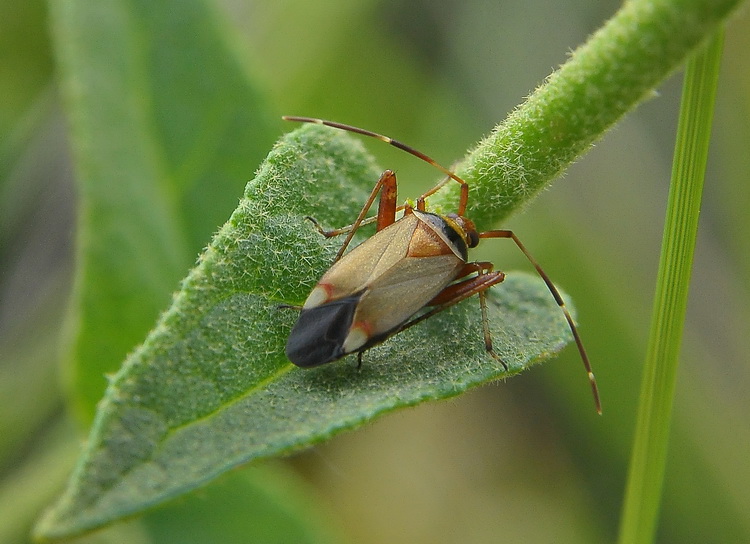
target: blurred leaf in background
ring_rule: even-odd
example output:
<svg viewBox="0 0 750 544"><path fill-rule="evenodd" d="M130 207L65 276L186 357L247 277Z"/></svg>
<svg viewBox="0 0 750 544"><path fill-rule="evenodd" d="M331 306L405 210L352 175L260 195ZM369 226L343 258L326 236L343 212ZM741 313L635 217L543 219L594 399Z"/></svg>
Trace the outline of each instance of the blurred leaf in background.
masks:
<svg viewBox="0 0 750 544"><path fill-rule="evenodd" d="M233 209L245 183L274 140L270 112L253 78L235 53L227 29L211 5L200 0L176 3L127 1L96 4L73 1L51 3L52 26L60 67L60 85L70 121L72 151L75 159L80 203L78 217L78 272L72 319L73 336L68 367L72 401L77 404L83 418L89 421L106 384L102 376L117 369L128 351L141 341L168 302L170 294L212 235Z"/></svg>
<svg viewBox="0 0 750 544"><path fill-rule="evenodd" d="M464 1L254 2L163 2L52 3L9 1L0 6L0 405L0 541L24 542L27 528L64 481L81 437L69 414L88 420L110 373L144 336L213 232L226 220L263 156L284 127L273 121L279 113L324 116L390 134L449 164L498 122L619 7L619 2ZM618 521L653 290L678 107L679 81L673 80L606 137L554 187L506 225L519 233L553 279L571 294L604 397L606 416L596 420L581 384L574 349L552 365L446 403L421 406L322 445L285 462L296 474L271 472L255 492L243 470L235 475L238 492L215 491L236 504L293 504L293 527L305 526L310 541L330 541L336 531L315 525L330 518L355 542L599 542L613 540ZM750 540L749 402L750 236L748 227L750 83L748 15L744 13L728 27L685 342L659 537L660 542L742 542ZM172 522L195 517L194 508L211 508L212 485L188 499L196 506L174 506L95 536L103 541L162 541ZM413 159L376 142L365 144L399 174L404 197L434 183L433 173ZM490 247L478 255L505 270L528 267L518 255ZM64 346L67 406L54 375L59 337ZM291 497L310 494L299 476L312 483L323 511L282 494L292 478ZM79 257L72 313L67 308L75 237ZM225 519L214 509L207 519Z"/></svg>
<svg viewBox="0 0 750 544"><path fill-rule="evenodd" d="M45 125L59 126L59 117L44 112L58 99L46 91L23 89L16 93L22 112L5 132L16 139L2 152L9 158L3 181L3 207L15 215L4 215L3 276L3 388L3 477L0 492L0 541L26 541L33 521L60 486L79 442L77 429L59 421L60 394L52 372L59 337L62 333L68 414L89 421L106 384L105 374L116 370L124 357L145 335L201 249L235 206L244 186L277 135L270 108L235 49L232 36L216 6L201 1L176 3L114 2L99 4L70 1L51 4L50 22L57 60L57 84L67 116L70 139L58 130L51 139ZM269 542L326 542L337 539L321 511L300 484L283 483L294 478L282 469L249 477L238 471L223 480L212 501L197 496L163 509L125 529L118 527L91 538L119 542L123 531L139 534L142 541L163 541L160 535L184 531L183 541L203 542L206 534L224 543L254 538ZM49 168L47 152L26 158L39 135L46 135L61 164L69 140L73 158L77 193L77 249L76 278L67 319L62 308L70 285L71 194L66 194L51 210L68 212L59 218L45 209L49 194L60 196L56 186L69 187L70 168ZM47 38L43 8L26 24ZM40 248L18 244L18 239L29 239L39 229ZM23 50L23 43L10 43L7 51ZM49 253L58 258L50 264L39 261ZM6 19L10 26L22 23L20 16ZM26 215L18 213L19 202L27 204ZM221 522L222 513L233 520L231 526ZM13 34L22 42L29 30ZM41 289L54 279L56 289ZM230 517L233 508L244 514Z"/></svg>

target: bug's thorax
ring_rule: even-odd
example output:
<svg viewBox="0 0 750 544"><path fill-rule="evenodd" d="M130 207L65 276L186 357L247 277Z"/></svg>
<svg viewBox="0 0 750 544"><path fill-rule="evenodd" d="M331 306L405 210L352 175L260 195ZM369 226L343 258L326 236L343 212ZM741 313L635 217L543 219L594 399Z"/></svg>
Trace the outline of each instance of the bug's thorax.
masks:
<svg viewBox="0 0 750 544"><path fill-rule="evenodd" d="M468 249L469 245L467 236L463 226L452 217L416 210L409 210L415 215L419 222L410 245L409 255L414 257L429 256L452 253L459 259L466 262L468 258Z"/></svg>

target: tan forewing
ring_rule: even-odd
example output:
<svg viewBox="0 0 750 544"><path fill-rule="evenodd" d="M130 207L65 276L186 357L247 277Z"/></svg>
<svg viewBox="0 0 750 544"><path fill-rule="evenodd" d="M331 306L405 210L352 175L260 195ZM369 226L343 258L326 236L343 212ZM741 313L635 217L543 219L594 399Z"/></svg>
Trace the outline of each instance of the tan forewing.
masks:
<svg viewBox="0 0 750 544"><path fill-rule="evenodd" d="M335 300L361 291L366 288L376 279L386 271L405 258L414 232L420 222L414 215L409 214L377 233L345 255L326 272L320 280L318 284L325 284L330 295L329 300Z"/></svg>
<svg viewBox="0 0 750 544"><path fill-rule="evenodd" d="M326 303L361 293L351 327L359 327L371 336L382 335L397 327L421 309L451 282L465 263L435 222L432 215L414 211L405 215L398 221L379 232L358 246L331 267L318 284L326 294Z"/></svg>
<svg viewBox="0 0 750 544"><path fill-rule="evenodd" d="M384 334L403 323L422 308L447 285L451 282L464 263L451 253L429 257L407 257L402 259L370 284L360 300L353 321L355 323L367 323L366 329L371 331L373 335Z"/></svg>

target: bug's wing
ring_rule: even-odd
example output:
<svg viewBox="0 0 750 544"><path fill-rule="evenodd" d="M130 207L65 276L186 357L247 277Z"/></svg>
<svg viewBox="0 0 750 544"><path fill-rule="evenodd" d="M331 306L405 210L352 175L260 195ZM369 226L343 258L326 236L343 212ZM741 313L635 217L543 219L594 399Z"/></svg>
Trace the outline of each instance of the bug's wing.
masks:
<svg viewBox="0 0 750 544"><path fill-rule="evenodd" d="M415 211L380 231L339 260L324 274L305 302L299 318L288 339L286 352L290 360L299 366L314 366L335 360L346 354L361 351L385 339L430 301L452 281L466 262L454 248L455 242L441 234L445 228L444 221L436 223L431 214L418 215Z"/></svg>
<svg viewBox="0 0 750 544"><path fill-rule="evenodd" d="M345 255L328 270L321 278L317 285L325 288L325 297L321 297L321 303L349 296L369 287L372 282L406 257L413 234L419 223L418 219L413 215L409 215L377 233Z"/></svg>
<svg viewBox="0 0 750 544"><path fill-rule="evenodd" d="M302 310L297 321L288 338L286 346L286 356L296 365L302 367L312 367L335 360L346 354L342 347L349 332L357 306L361 297L360 293L352 296L347 297L319 306Z"/></svg>
<svg viewBox="0 0 750 544"><path fill-rule="evenodd" d="M452 281L463 263L452 254L429 257L405 257L369 285L359 301L353 320L353 326L359 326L369 331L372 337L386 335L406 321L422 308Z"/></svg>

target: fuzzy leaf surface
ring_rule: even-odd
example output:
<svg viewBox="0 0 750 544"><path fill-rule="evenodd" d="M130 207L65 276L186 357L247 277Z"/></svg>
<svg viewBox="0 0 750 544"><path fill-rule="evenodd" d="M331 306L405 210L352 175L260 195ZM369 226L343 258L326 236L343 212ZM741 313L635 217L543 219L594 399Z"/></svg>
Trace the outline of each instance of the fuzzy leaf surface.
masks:
<svg viewBox="0 0 750 544"><path fill-rule="evenodd" d="M470 299L366 352L363 367L358 371L355 356L311 370L295 368L283 355L286 338L296 317L296 311L277 307L282 303L300 304L330 262L340 240L325 240L303 217L310 214L328 226L349 224L380 173L355 139L327 128L308 125L286 136L271 152L236 209L182 285L171 306L141 346L132 353L110 385L99 409L88 444L64 495L41 522L37 534L50 539L80 533L137 512L196 487L237 465L301 449L390 411L427 400L452 397L473 386L516 373L560 350L571 338L565 319L541 280L528 274L512 274L490 295L490 316L496 351L510 365L510 373L485 353L477 302Z"/></svg>

